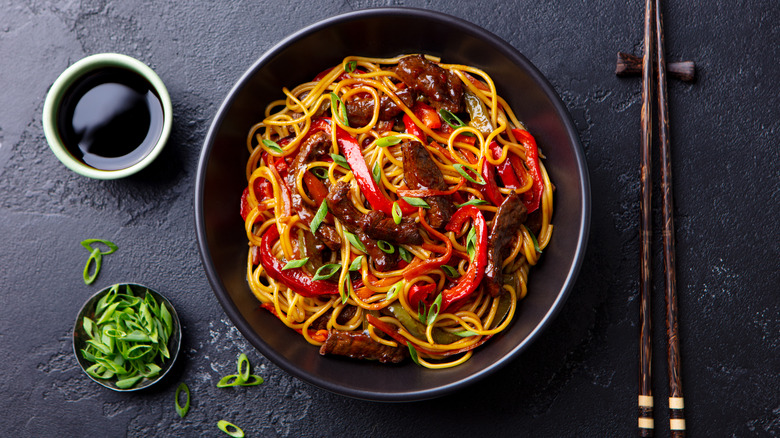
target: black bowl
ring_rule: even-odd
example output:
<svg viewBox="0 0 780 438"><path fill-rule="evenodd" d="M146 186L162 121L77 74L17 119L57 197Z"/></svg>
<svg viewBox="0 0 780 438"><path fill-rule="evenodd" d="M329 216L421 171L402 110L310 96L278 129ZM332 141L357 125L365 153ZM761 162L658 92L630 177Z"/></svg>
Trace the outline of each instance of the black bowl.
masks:
<svg viewBox="0 0 780 438"><path fill-rule="evenodd" d="M196 184L196 223L200 252L206 273L220 303L237 328L264 355L290 374L330 391L357 398L384 401L420 400L446 394L484 377L514 359L533 340L559 310L572 287L584 256L590 217L590 193L587 169L577 132L562 102L544 76L524 57L503 40L473 24L441 13L414 9L384 8L353 12L327 19L293 34L263 55L238 81L221 106L208 133L200 159ZM530 273L528 296L521 302L511 328L480 347L469 361L451 369L429 370L411 363L393 366L338 357L323 357L297 333L289 329L268 312L260 308L246 281L247 242L239 212L239 199L245 185L246 137L251 126L262 118L266 104L282 96L281 87L293 88L349 55L388 57L406 53L425 53L441 57L443 62L473 65L490 73L500 92L535 137L547 158L545 164L556 187L553 236L540 262Z"/></svg>

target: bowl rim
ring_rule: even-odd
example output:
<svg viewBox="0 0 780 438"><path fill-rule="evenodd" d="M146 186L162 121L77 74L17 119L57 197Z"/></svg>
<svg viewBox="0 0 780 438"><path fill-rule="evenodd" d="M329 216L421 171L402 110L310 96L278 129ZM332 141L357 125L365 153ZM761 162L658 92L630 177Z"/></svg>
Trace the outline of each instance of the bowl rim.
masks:
<svg viewBox="0 0 780 438"><path fill-rule="evenodd" d="M51 86L46 96L42 113L42 121L45 138L51 150L55 155L66 167L80 175L95 179L108 180L126 177L136 173L145 168L159 156L167 143L172 129L173 109L170 96L164 83L151 67L140 61L127 55L116 53L98 53L83 58L68 67L62 72ZM150 152L139 161L125 168L114 170L105 170L94 168L77 159L69 152L61 139L57 125L57 118L62 100L73 84L90 72L100 69L113 67L121 68L135 73L147 80L159 97L163 108L163 126L159 137Z"/></svg>
<svg viewBox="0 0 780 438"><path fill-rule="evenodd" d="M147 286L138 283L130 282L121 282L112 284L101 289L89 297L80 307L76 317L72 332L72 349L79 367L86 376L93 381L102 386L116 392L133 392L143 390L152 386L163 380L174 366L178 356L181 347L182 331L181 321L175 308L168 298L156 290ZM98 379L86 372L81 353L77 348L77 330L80 321L85 315L86 310L98 301L101 296L107 293L116 286L123 286L126 285L145 289L161 300L162 304L167 304L171 314L174 325L174 329L175 339L170 339L175 341L175 347L171 353L171 358L166 362L166 366L161 373L152 380L144 379L140 381L147 383L142 386L136 386L125 389L120 388L113 384L111 379L106 380Z"/></svg>
<svg viewBox="0 0 780 438"><path fill-rule="evenodd" d="M516 358L558 314L572 289L584 259L588 239L591 215L591 199L589 175L584 152L577 130L569 113L557 92L535 65L510 44L491 32L471 22L437 11L406 7L379 7L343 13L318 21L286 37L266 51L244 72L229 91L216 113L205 139L198 164L194 205L196 233L201 260L214 293L229 318L247 340L265 356L289 374L309 383L332 392L354 398L374 401L395 402L424 400L438 397L451 393L491 374ZM485 41L515 64L524 66L526 72L541 88L564 123L566 135L574 146L573 151L581 188L579 195L582 200L581 215L578 226L578 238L570 268L552 305L525 339L498 360L474 373L446 384L425 389L390 393L343 387L300 370L296 365L274 350L269 348L241 314L220 281L216 268L208 256L210 252L205 229L203 209L206 169L217 132L224 121L227 112L237 97L237 93L260 68L296 41L330 26L352 21L388 15L412 16L445 24L462 29Z"/></svg>

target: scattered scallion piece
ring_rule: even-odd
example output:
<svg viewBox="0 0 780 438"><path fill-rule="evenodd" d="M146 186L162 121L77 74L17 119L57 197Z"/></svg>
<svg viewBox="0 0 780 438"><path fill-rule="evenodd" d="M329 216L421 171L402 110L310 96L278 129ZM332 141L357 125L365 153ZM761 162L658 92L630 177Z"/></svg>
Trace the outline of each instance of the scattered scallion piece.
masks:
<svg viewBox="0 0 780 438"><path fill-rule="evenodd" d="M463 177L472 182L479 185L485 185L486 183L484 179L479 172L476 171L473 167L465 165L458 163L452 165ZM473 174L474 176L470 175Z"/></svg>
<svg viewBox="0 0 780 438"><path fill-rule="evenodd" d="M312 167L312 168L308 170L315 176L320 179L327 179L328 177L328 172L322 167Z"/></svg>
<svg viewBox="0 0 780 438"><path fill-rule="evenodd" d="M471 228L467 236L466 246L469 257L473 260L476 248L476 233L474 228Z"/></svg>
<svg viewBox="0 0 780 438"><path fill-rule="evenodd" d="M426 323L428 326L434 323L439 312L441 308L442 300L442 294L439 294L432 304L428 311Z"/></svg>
<svg viewBox="0 0 780 438"><path fill-rule="evenodd" d="M388 254L392 254L395 253L395 248L393 245L386 241L382 240L378 240L377 242L377 246L378 246L380 250Z"/></svg>
<svg viewBox="0 0 780 438"><path fill-rule="evenodd" d="M347 73L351 73L354 72L357 65L357 61L353 60L348 62L347 62L345 66L345 70Z"/></svg>
<svg viewBox="0 0 780 438"><path fill-rule="evenodd" d="M475 198L464 203L457 205L455 205L459 208L464 206L473 205L477 206L478 205L482 205L489 204L489 202L481 199Z"/></svg>
<svg viewBox="0 0 780 438"><path fill-rule="evenodd" d="M316 234L317 230L327 215L328 211L327 202L323 200L310 224L310 229L312 234Z"/></svg>
<svg viewBox="0 0 780 438"><path fill-rule="evenodd" d="M330 155L334 162L345 169L350 170L351 170L351 166L350 168L348 161L343 156L339 154L331 153Z"/></svg>
<svg viewBox="0 0 780 438"><path fill-rule="evenodd" d="M186 416L190 407L190 391L187 385L182 381L177 388L175 394L175 403L176 411L182 419ZM183 392L186 394L186 401L183 407L180 402L180 393Z"/></svg>
<svg viewBox="0 0 780 438"><path fill-rule="evenodd" d="M219 420L217 423L217 427L222 431L228 435L234 438L243 438L245 435L242 429L235 425L225 420Z"/></svg>
<svg viewBox="0 0 780 438"><path fill-rule="evenodd" d="M81 356L87 361L93 363L85 371L95 379L117 379L114 383L119 389L129 389L134 387L145 378L152 379L158 376L162 370L163 363L172 357L167 347L174 330L172 314L164 302L158 302L148 289L138 290L129 284L123 285L116 284L96 302L94 314L82 317L82 327L85 334L85 347L80 350ZM124 291L119 291L124 285Z"/></svg>
<svg viewBox="0 0 780 438"><path fill-rule="evenodd" d="M460 273L453 267L449 265L442 265L441 267L449 277L454 278L456 278L460 277Z"/></svg>
<svg viewBox="0 0 780 438"><path fill-rule="evenodd" d="M392 208L391 213L392 211L392 216L395 224L400 224L402 220L403 214L402 216L402 211L397 201L393 203Z"/></svg>
<svg viewBox="0 0 780 438"><path fill-rule="evenodd" d="M459 127L466 126L464 122L449 110L443 108L438 111L441 117L448 125L454 129L461 128Z"/></svg>
<svg viewBox="0 0 780 438"><path fill-rule="evenodd" d="M354 259L351 263L349 267L349 271L356 271L360 270L362 262L362 261L364 257L363 255L360 255Z"/></svg>
<svg viewBox="0 0 780 438"><path fill-rule="evenodd" d="M262 142L264 146L271 151L276 154L282 154L284 150L280 147L278 143L272 140L267 139L263 139Z"/></svg>
<svg viewBox="0 0 780 438"><path fill-rule="evenodd" d="M405 248L403 246L399 246L398 248L400 257L409 264L414 258L414 255Z"/></svg>
<svg viewBox="0 0 780 438"><path fill-rule="evenodd" d="M461 337L465 337L474 336L478 335L478 333L468 330L462 330L464 331L453 332L453 334Z"/></svg>
<svg viewBox="0 0 780 438"><path fill-rule="evenodd" d="M341 266L340 264L327 264L320 267L316 272L312 280L325 280L330 278L334 275L340 270Z"/></svg>
<svg viewBox="0 0 780 438"><path fill-rule="evenodd" d="M340 97L333 92L330 92L331 105L331 109L334 117L337 117L341 123L345 126L349 126L349 123L347 113L346 106Z"/></svg>
<svg viewBox="0 0 780 438"><path fill-rule="evenodd" d="M216 386L219 388L238 386L253 386L258 385L264 382L263 378L257 375L251 373L251 366L248 358L243 352L239 356L237 363L237 374L227 375L220 379Z"/></svg>
<svg viewBox="0 0 780 438"><path fill-rule="evenodd" d="M529 234L533 243L534 248L536 252L541 254L543 252L542 251L539 246L537 238L533 232L528 228L524 225L523 226L525 229Z"/></svg>
<svg viewBox="0 0 780 438"><path fill-rule="evenodd" d="M365 245L357 238L357 236L350 232L344 230L344 234L347 239L352 245L354 247L365 253L366 252L367 252Z"/></svg>
<svg viewBox="0 0 780 438"><path fill-rule="evenodd" d="M397 296L398 292L403 288L404 284L404 280L400 280L391 287L386 296L385 300L389 301Z"/></svg>
<svg viewBox="0 0 780 438"><path fill-rule="evenodd" d="M107 240L99 239L86 239L79 243L90 252L90 256L87 261L83 273L83 281L88 285L93 283L97 277L102 265L102 256L110 254L116 251L118 247L116 244ZM99 243L105 245L108 249L104 251L97 247L92 246L93 243ZM91 275L89 274L90 266L93 262L95 265L94 271Z"/></svg>
<svg viewBox="0 0 780 438"><path fill-rule="evenodd" d="M346 304L353 290L352 287L352 283L349 276L346 276L344 282L340 284L339 291L340 295L342 304Z"/></svg>
<svg viewBox="0 0 780 438"><path fill-rule="evenodd" d="M299 268L303 266L308 262L309 258L310 257L304 257L306 258L288 261L282 269L282 270L286 270L290 269Z"/></svg>
<svg viewBox="0 0 780 438"><path fill-rule="evenodd" d="M413 346L411 342L407 341L407 345L409 349L411 359L415 364L420 365L418 354L416 350Z"/></svg>
<svg viewBox="0 0 780 438"><path fill-rule="evenodd" d="M430 208L430 205L425 201L423 199L410 197L402 197L402 199L406 201L409 204L416 207Z"/></svg>
<svg viewBox="0 0 780 438"><path fill-rule="evenodd" d="M387 147L401 143L402 140L401 137L392 135L390 136L382 137L376 141L376 146L382 148Z"/></svg>

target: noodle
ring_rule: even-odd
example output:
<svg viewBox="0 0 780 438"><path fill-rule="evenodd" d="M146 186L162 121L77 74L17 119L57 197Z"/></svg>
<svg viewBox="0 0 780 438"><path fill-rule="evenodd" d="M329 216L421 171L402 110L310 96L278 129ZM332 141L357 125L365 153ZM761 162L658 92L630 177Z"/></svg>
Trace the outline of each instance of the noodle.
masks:
<svg viewBox="0 0 780 438"><path fill-rule="evenodd" d="M533 138L501 96L489 74L475 67L440 63L438 58L427 56L414 59L423 67L448 73L447 91L454 95L461 89L465 104L457 115L405 77L401 65L413 57L382 59L351 56L311 81L282 92L285 98L268 103L263 120L251 127L246 141L250 154L246 168L248 185L241 202L249 248L246 271L249 287L262 306L313 345L322 346L336 332L362 336L380 348L410 355L422 366L434 369L452 367L467 361L478 346L510 326L520 299L526 295L529 269L537 263L552 234L553 188ZM400 226L413 227L421 238L419 242L385 240L369 237L333 209L334 189L349 184L343 199L362 216L378 215ZM405 154L411 142L420 142L440 174L444 190L408 186L410 167ZM504 243L496 235L498 217L508 200L522 204L524 225L513 228ZM445 200L456 208L448 223L434 225L433 198ZM326 151L310 160L304 151L316 133L327 143ZM333 248L321 234L332 229ZM488 290L487 282L498 281L498 292ZM388 265L381 264L375 254L387 257ZM498 273L488 279L491 262ZM415 95L417 100L406 99L403 93ZM373 243L386 254L377 253ZM490 259L501 253L502 260ZM463 123L450 125L450 119Z"/></svg>

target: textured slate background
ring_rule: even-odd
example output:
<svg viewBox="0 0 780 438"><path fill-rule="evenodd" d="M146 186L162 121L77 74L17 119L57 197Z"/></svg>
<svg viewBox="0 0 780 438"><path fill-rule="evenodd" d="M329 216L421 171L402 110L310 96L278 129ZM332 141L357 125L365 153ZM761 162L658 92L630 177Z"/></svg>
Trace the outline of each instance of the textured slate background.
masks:
<svg viewBox="0 0 780 438"><path fill-rule="evenodd" d="M634 435L636 426L638 283L638 189L640 80L613 76L616 51L641 53L643 2L588 1L491 3L487 1L351 0L321 3L256 1L221 2L0 0L0 349L0 436L219 436L216 420L228 418L252 436L561 436L594 437ZM250 347L222 312L204 276L196 249L193 214L193 187L199 151L213 115L232 84L259 55L293 31L340 12L390 4L420 7L452 13L498 34L527 56L550 80L571 112L587 155L593 190L593 216L587 257L575 289L560 315L536 343L511 365L475 385L447 397L418 403L382 404L349 399L320 390L287 375ZM669 60L691 59L697 62L697 82L670 84L684 388L690 436L780 436L780 330L778 205L780 189L780 8L775 0L675 2L664 7ZM168 85L175 111L173 134L166 151L150 169L122 181L94 181L69 172L49 151L42 132L41 113L46 90L64 68L86 55L110 51L131 55L151 65ZM185 326L182 354L173 373L157 388L132 395L116 394L91 383L77 368L69 337L80 304L99 288L120 281L136 281L156 288L173 300ZM656 249L655 352L656 425L660 436L666 435L666 379L660 251ZM78 242L90 236L118 242L119 252L106 257L97 284L87 288L80 278L87 255ZM233 370L238 353L245 351L267 382L258 388L216 389L217 379ZM173 393L180 380L192 388L192 410L184 421L174 412Z"/></svg>

